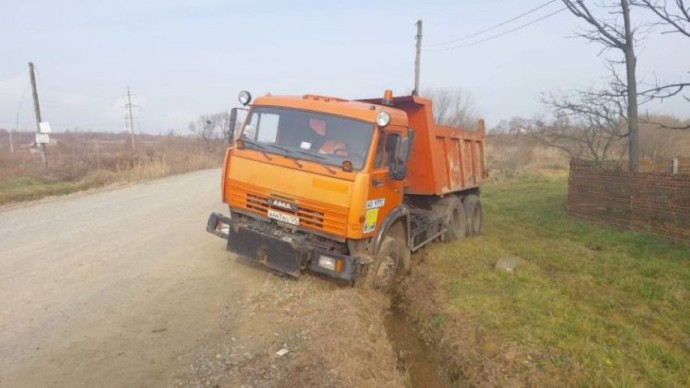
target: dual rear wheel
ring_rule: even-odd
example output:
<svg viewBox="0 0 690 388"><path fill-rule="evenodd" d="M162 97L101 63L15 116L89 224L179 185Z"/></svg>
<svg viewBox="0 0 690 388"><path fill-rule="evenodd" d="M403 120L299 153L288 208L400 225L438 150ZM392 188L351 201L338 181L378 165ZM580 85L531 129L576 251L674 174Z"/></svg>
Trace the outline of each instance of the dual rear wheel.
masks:
<svg viewBox="0 0 690 388"><path fill-rule="evenodd" d="M467 218L467 236L478 236L481 234L482 222L483 218L481 202L478 195L471 194L466 196L463 201L463 204Z"/></svg>
<svg viewBox="0 0 690 388"><path fill-rule="evenodd" d="M459 197L452 195L446 196L432 205L432 209L435 213L446 217L445 224L447 229L440 239L444 242L449 243L461 240L466 236L479 236L481 232L482 222L483 217L481 203L477 194L470 194L465 196L461 201Z"/></svg>

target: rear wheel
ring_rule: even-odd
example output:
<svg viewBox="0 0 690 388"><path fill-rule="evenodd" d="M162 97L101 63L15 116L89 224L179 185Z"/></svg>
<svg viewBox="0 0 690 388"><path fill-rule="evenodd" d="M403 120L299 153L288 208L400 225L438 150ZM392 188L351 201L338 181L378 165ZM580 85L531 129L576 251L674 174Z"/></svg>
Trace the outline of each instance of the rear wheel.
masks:
<svg viewBox="0 0 690 388"><path fill-rule="evenodd" d="M385 237L385 238L377 254L373 263L363 266L361 276L355 283L362 288L371 289L387 293L392 289L397 279L398 271L401 261L400 251L401 252L400 242L392 237Z"/></svg>
<svg viewBox="0 0 690 388"><path fill-rule="evenodd" d="M442 241L448 243L457 241L462 239L466 236L467 219L464 207L462 203L458 197L451 195L439 200L436 204L432 205L432 210L436 213L446 217L445 225L447 230L442 236Z"/></svg>
<svg viewBox="0 0 690 388"><path fill-rule="evenodd" d="M467 236L479 236L481 232L482 222L483 216L481 202L478 196L474 194L470 194L464 198L463 204L467 217Z"/></svg>

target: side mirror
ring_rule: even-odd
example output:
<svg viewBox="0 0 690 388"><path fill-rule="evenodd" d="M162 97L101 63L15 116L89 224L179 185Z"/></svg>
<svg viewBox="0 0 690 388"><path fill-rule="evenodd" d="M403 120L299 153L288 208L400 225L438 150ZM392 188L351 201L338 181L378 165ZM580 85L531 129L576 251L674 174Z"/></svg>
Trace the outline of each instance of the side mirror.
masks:
<svg viewBox="0 0 690 388"><path fill-rule="evenodd" d="M230 116L228 129L228 133L227 135L229 144L232 144L234 140L234 134L236 126L237 120L237 108L233 108L231 111Z"/></svg>
<svg viewBox="0 0 690 388"><path fill-rule="evenodd" d="M228 131L227 135L228 141L231 145L234 141L235 133L237 129L238 121L238 111L248 112L246 108L238 108L236 107L231 109L228 127Z"/></svg>

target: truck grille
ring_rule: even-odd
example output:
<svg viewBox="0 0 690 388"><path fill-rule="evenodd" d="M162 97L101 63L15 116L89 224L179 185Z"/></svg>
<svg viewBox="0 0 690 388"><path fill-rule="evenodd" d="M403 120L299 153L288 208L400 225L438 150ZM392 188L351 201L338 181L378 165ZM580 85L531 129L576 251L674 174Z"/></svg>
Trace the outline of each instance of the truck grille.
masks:
<svg viewBox="0 0 690 388"><path fill-rule="evenodd" d="M298 216L300 220L300 225L305 226L309 226L321 229L323 229L324 213L319 211L300 207L297 211L290 210L279 207L271 206L269 203L269 197L248 192L246 202L248 209L256 210L264 214L270 209L272 209L284 213Z"/></svg>
<svg viewBox="0 0 690 388"><path fill-rule="evenodd" d="M347 218L347 209L304 199L295 200L286 198L279 195L270 195L262 193L260 189L251 187L247 185L231 182L229 192L229 205L234 208L248 210L261 216L266 217L268 210L274 210L279 212L297 216L299 219L299 226L307 229L311 229L341 236L345 236L346 232ZM290 210L282 207L274 206L270 204L269 198L283 199L287 202L296 203L298 206L297 210Z"/></svg>

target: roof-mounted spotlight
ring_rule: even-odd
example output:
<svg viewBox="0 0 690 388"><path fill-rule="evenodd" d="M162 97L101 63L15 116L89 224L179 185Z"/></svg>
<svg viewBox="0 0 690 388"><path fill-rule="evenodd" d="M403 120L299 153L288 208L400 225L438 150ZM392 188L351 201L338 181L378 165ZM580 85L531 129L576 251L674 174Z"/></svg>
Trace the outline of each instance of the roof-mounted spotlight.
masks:
<svg viewBox="0 0 690 388"><path fill-rule="evenodd" d="M376 116L376 123L381 127L385 127L390 123L391 117L389 113L385 111L380 111Z"/></svg>
<svg viewBox="0 0 690 388"><path fill-rule="evenodd" d="M239 101L242 105L246 106L247 105L251 102L252 98L251 94L247 91L246 90L242 90L239 94Z"/></svg>

